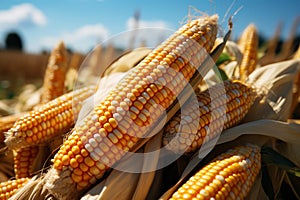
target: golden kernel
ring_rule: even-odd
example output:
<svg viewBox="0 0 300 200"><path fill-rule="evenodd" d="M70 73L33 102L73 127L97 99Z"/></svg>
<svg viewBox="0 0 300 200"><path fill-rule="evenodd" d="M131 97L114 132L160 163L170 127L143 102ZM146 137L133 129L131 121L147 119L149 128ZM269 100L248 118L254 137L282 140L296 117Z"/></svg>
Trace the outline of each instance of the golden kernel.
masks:
<svg viewBox="0 0 300 200"><path fill-rule="evenodd" d="M84 162L87 166L91 167L95 165L95 163L90 157L86 157L84 160Z"/></svg>
<svg viewBox="0 0 300 200"><path fill-rule="evenodd" d="M70 161L70 166L73 168L77 168L79 164L78 163L76 159L74 158L73 157Z"/></svg>
<svg viewBox="0 0 300 200"><path fill-rule="evenodd" d="M81 175L77 175L73 173L72 174L71 176L73 181L77 183L80 183L78 182L82 181L82 176Z"/></svg>
<svg viewBox="0 0 300 200"><path fill-rule="evenodd" d="M68 157L70 156L64 155L62 158L62 164L65 165L69 165L70 158Z"/></svg>

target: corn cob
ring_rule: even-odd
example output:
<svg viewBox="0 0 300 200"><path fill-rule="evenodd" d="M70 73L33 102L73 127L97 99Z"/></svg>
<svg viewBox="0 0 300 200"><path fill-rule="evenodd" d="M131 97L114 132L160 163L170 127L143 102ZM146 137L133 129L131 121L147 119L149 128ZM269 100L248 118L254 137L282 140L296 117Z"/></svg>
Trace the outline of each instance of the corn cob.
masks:
<svg viewBox="0 0 300 200"><path fill-rule="evenodd" d="M16 191L27 183L29 179L27 178L22 178L20 179L14 180L10 180L6 182L1 182L0 185L0 200L5 200L10 198Z"/></svg>
<svg viewBox="0 0 300 200"><path fill-rule="evenodd" d="M247 79L248 75L252 73L256 67L257 63L258 43L258 35L257 30L254 24L250 24L244 31L242 34L240 44L239 42L239 47L240 47L243 54L243 57L240 66L240 80L244 81Z"/></svg>
<svg viewBox="0 0 300 200"><path fill-rule="evenodd" d="M53 167L45 177L47 189L59 198L70 198L70 194L75 195L77 191L82 191L95 183L97 179L101 178L108 168L110 167L135 145L139 138L143 137L146 132L151 126L155 124L165 109L169 107L187 83L190 79L206 57L206 52L210 52L217 34L217 21L218 17L216 15L209 17L205 17L194 20L182 27L159 46L155 49L124 77L117 85L91 113L84 119L82 123L75 127L54 158L53 163ZM67 191L62 189L62 184L70 188L74 188Z"/></svg>
<svg viewBox="0 0 300 200"><path fill-rule="evenodd" d="M49 58L48 63L45 74L42 93L41 96L41 105L39 105L33 109L38 110L40 106L64 94L64 88L66 72L67 64L67 53L65 48L63 42L60 42L53 50ZM21 148L14 151L14 169L16 178L22 178L29 177L33 170L33 162L38 153L39 148L36 146L26 146L28 147Z"/></svg>
<svg viewBox="0 0 300 200"><path fill-rule="evenodd" d="M74 124L74 117L79 110L80 110L82 101L93 94L95 87L93 86L89 86L71 92L61 96L47 103L40 106L38 110L32 111L20 118L14 125L6 134L5 142L8 148L13 149L18 149L24 147L41 144L45 142L55 136L64 133L70 129Z"/></svg>
<svg viewBox="0 0 300 200"><path fill-rule="evenodd" d="M55 98L60 96L65 93L64 92L65 77L67 65L67 53L63 42L60 42L53 50L49 58L48 63L45 74L43 86L43 91L41 95L41 103L46 103Z"/></svg>
<svg viewBox="0 0 300 200"><path fill-rule="evenodd" d="M215 158L215 159L200 170L176 191L170 199L172 200L179 199L244 199L250 190L260 170L261 164L260 147L253 145L246 145L233 148Z"/></svg>
<svg viewBox="0 0 300 200"><path fill-rule="evenodd" d="M203 92L196 91L197 99L191 101L184 105L182 109L184 116L179 112L175 114L165 127L163 139L163 143L166 147L168 149L177 153L181 153L185 152L188 153L193 152L200 148L204 143L219 135L224 128L226 129L235 125L242 120L253 103L255 98L255 90L239 81L232 81L228 80L218 84ZM223 85L224 83L224 94L222 94ZM221 123L223 119L225 123ZM217 113L213 113L214 110Z"/></svg>
<svg viewBox="0 0 300 200"><path fill-rule="evenodd" d="M67 64L67 53L65 48L63 42L60 42L54 49L51 53L46 70L44 80L43 90L41 96L41 105L40 105L34 109L38 110L40 106L64 94L64 88L66 72ZM26 146L28 147L21 148L14 151L14 169L16 178L22 178L29 177L33 171L33 162L36 157L38 153L39 148L36 146Z"/></svg>
<svg viewBox="0 0 300 200"><path fill-rule="evenodd" d="M30 147L26 147L16 150L14 150L14 164L15 178L18 179L23 178L30 177L33 171L32 167L34 166L32 164L37 155L38 151L38 146L28 146Z"/></svg>

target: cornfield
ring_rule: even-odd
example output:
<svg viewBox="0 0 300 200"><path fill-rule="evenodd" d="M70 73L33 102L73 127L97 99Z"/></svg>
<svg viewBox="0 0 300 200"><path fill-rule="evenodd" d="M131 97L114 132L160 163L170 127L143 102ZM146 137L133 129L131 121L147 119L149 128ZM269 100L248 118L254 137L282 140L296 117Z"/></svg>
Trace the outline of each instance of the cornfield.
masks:
<svg viewBox="0 0 300 200"><path fill-rule="evenodd" d="M258 40L259 28L250 23L236 42L230 38L234 23L230 22L226 34L220 34L217 14L191 18L176 31L154 49L142 47L120 54L113 51L112 46L105 53L100 45L89 55L68 54L62 40L49 55L42 58L46 63L42 74L38 73L39 79L38 84L22 84L23 91L11 99L3 99L0 103L0 199L80 199L85 200L108 199L255 199L300 199L300 120L300 46L297 51L292 51L290 47L284 48L280 54L274 54L274 38L262 50ZM101 67L106 67L101 75L95 75ZM84 69L79 68L86 57ZM289 40L285 46L291 45Z"/></svg>

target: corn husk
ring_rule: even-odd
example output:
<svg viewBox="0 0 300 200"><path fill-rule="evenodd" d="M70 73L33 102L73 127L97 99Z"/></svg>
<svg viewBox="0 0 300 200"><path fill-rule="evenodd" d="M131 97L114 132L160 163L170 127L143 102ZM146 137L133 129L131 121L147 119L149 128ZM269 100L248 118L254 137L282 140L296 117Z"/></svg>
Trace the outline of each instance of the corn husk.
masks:
<svg viewBox="0 0 300 200"><path fill-rule="evenodd" d="M249 77L247 82L251 84L263 93L256 101L254 106L250 110L245 119L245 121L251 121L259 119L272 119L284 121L288 121L287 120L291 114L291 105L293 97L293 84L297 74L300 70L300 60L289 60L291 61L286 61L268 65L262 68L256 69Z"/></svg>

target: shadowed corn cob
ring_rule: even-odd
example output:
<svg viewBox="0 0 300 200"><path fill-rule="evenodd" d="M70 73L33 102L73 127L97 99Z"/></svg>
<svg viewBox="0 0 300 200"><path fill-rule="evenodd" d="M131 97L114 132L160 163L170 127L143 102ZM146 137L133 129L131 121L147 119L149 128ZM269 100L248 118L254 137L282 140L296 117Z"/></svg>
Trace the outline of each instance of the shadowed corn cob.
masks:
<svg viewBox="0 0 300 200"><path fill-rule="evenodd" d="M32 164L38 153L38 146L28 146L30 147L26 147L16 150L14 150L14 165L15 177L16 179L30 177L33 171L32 167L34 166Z"/></svg>
<svg viewBox="0 0 300 200"><path fill-rule="evenodd" d="M0 185L0 200L5 200L10 198L16 191L27 183L29 179L27 178L22 178L20 179L7 181L5 182L1 182Z"/></svg>
<svg viewBox="0 0 300 200"><path fill-rule="evenodd" d="M250 24L243 32L241 37L241 41L239 42L239 46L243 54L243 57L240 66L240 80L245 81L249 75L250 74L255 70L257 63L258 43L258 35L257 30L254 24Z"/></svg>
<svg viewBox="0 0 300 200"><path fill-rule="evenodd" d="M60 96L65 93L64 92L65 86L64 87L65 81L65 77L67 66L67 53L64 45L61 41L54 49L51 53L46 70L44 80L43 87L43 91L41 95L41 103L46 103L55 98Z"/></svg>
<svg viewBox="0 0 300 200"><path fill-rule="evenodd" d="M174 200L179 199L244 199L250 190L260 170L261 164L260 147L253 145L246 145L233 148L215 158L215 159L200 170L176 191L170 199Z"/></svg>
<svg viewBox="0 0 300 200"><path fill-rule="evenodd" d="M143 137L146 132L158 119L162 114L174 101L176 97L182 90L206 57L208 52L210 52L215 40L217 32L217 22L218 16L214 16L201 18L192 21L182 27L159 46L155 49L122 79L118 84L105 98L85 119L82 123L75 127L54 158L53 170L52 168L44 179L49 180L45 185L55 195L59 198L71 198L70 195L75 195L74 190L81 190L85 189L102 177L106 170L110 167L135 145L139 138ZM74 189L66 190L61 189L63 185Z"/></svg>
<svg viewBox="0 0 300 200"><path fill-rule="evenodd" d="M82 101L92 95L95 90L95 86L91 86L82 88L61 96L47 103L40 106L38 110L32 111L20 118L14 125L6 134L5 142L8 148L13 149L18 149L24 147L41 144L45 142L55 136L64 133L70 129L74 124L74 115L80 110Z"/></svg>
<svg viewBox="0 0 300 200"><path fill-rule="evenodd" d="M203 92L196 91L197 98L185 104L181 110L183 113L178 112L168 123L165 128L163 139L163 144L166 145L166 148L177 153L181 153L185 152L187 153L196 151L204 143L219 135L223 129L226 129L235 125L241 121L244 117L253 103L256 95L254 89L246 85L239 81L232 81L228 80L214 86Z"/></svg>

